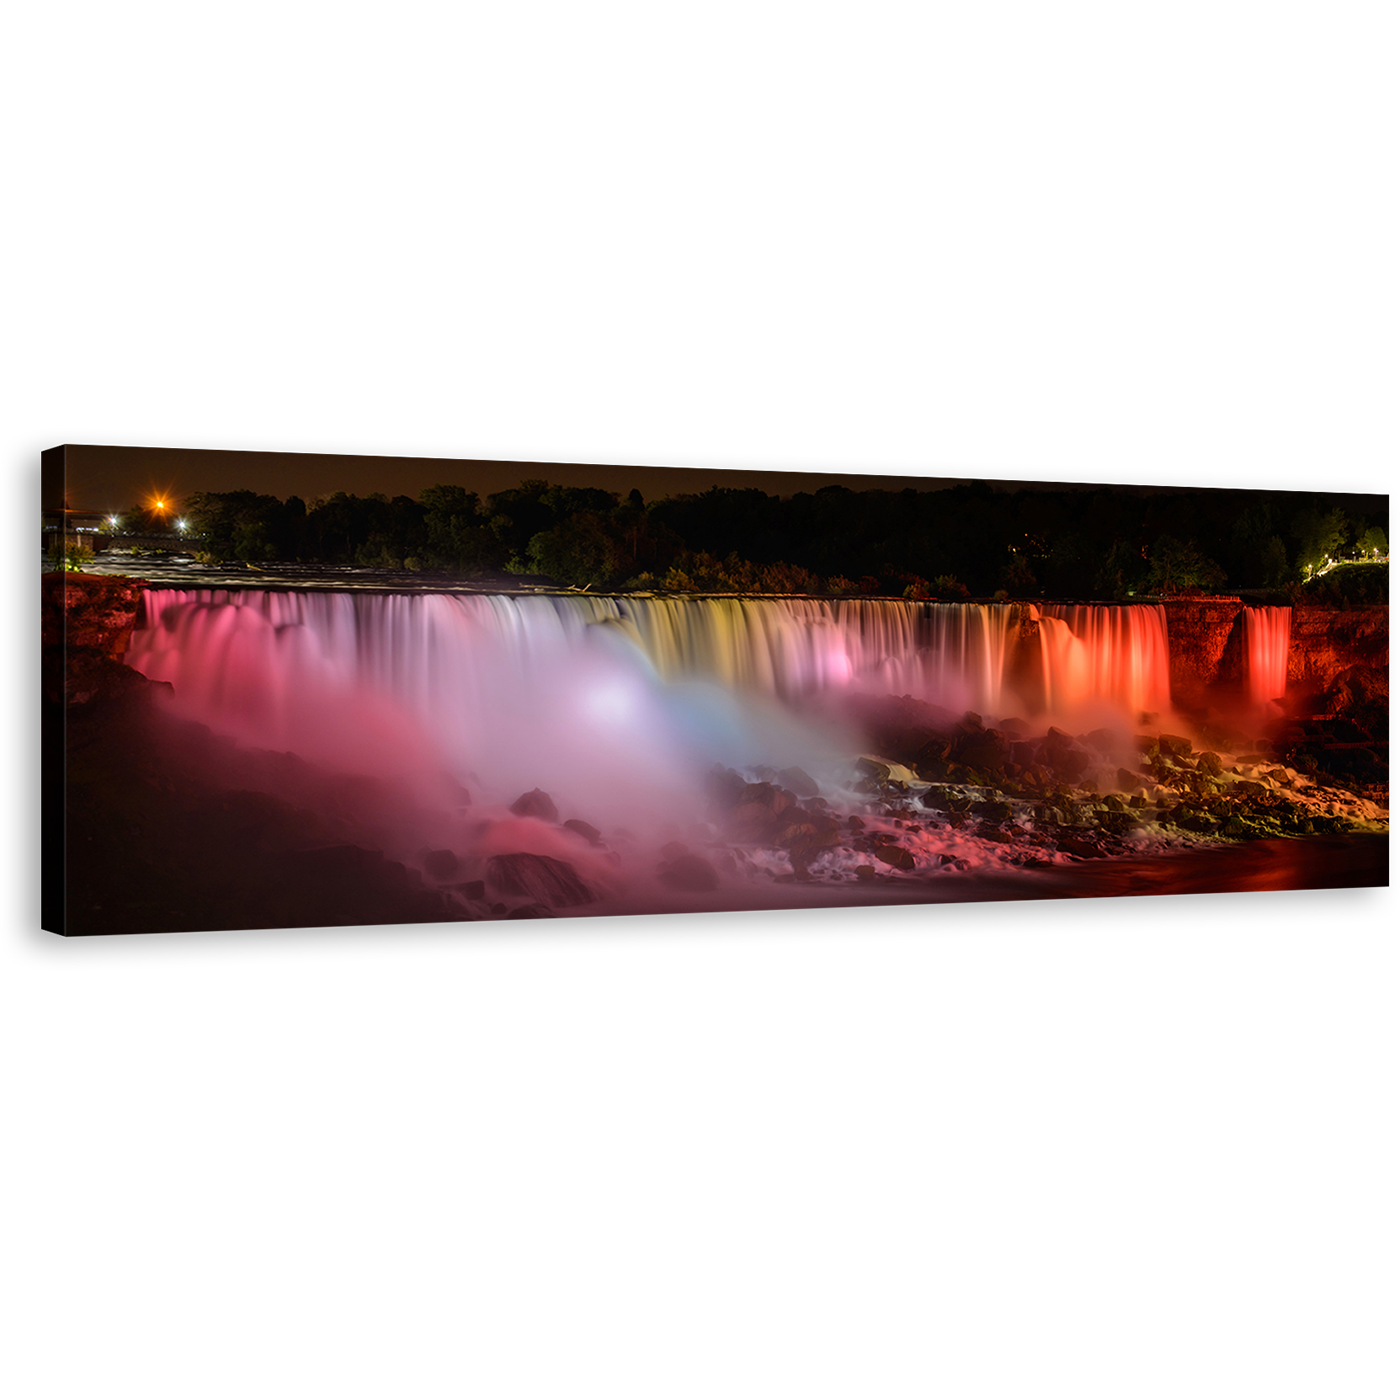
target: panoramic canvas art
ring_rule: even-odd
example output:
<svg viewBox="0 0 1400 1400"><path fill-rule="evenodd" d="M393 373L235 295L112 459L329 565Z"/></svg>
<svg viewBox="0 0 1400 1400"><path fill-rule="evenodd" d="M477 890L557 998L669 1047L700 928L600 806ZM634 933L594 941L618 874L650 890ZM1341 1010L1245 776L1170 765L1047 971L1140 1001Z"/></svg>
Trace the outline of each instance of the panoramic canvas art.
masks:
<svg viewBox="0 0 1400 1400"><path fill-rule="evenodd" d="M1388 882L1388 498L1380 495L457 460L67 446L43 454L43 926L66 935L427 923L1384 885Z"/></svg>

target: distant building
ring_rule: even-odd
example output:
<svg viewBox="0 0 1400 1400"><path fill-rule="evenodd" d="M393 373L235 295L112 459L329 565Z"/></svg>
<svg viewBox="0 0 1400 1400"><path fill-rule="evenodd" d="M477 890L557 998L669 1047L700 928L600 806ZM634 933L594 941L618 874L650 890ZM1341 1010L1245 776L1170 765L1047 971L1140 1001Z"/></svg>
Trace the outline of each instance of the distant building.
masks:
<svg viewBox="0 0 1400 1400"><path fill-rule="evenodd" d="M46 533L51 531L62 530L68 533L82 533L97 532L109 518L105 512L78 510L65 506L54 508L44 509L42 513L43 529Z"/></svg>

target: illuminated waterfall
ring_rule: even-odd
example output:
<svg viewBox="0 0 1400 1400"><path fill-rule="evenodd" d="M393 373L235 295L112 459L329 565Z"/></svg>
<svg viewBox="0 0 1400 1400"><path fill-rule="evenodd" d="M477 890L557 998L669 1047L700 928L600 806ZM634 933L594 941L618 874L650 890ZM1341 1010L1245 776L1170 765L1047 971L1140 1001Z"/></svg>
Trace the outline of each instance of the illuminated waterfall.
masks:
<svg viewBox="0 0 1400 1400"><path fill-rule="evenodd" d="M1077 715L1098 707L1138 713L1165 713L1171 706L1168 642L1165 611L1160 605L1045 605L1040 626L1046 709L1053 714Z"/></svg>
<svg viewBox="0 0 1400 1400"><path fill-rule="evenodd" d="M914 696L958 713L972 708L992 723L1012 715L1082 716L1103 707L1126 713L1169 708L1165 628L1160 607L1047 607L1040 621L1040 684L1019 653L1020 610L1014 606L861 599L685 598L220 590L149 590L127 662L153 679L171 683L178 711L248 744L387 774L431 766L490 782L555 782L560 771L578 772L580 783L617 782L616 773L645 771L653 785L696 758L731 763L772 762L782 748L780 713L792 722L808 713L802 702L851 691Z"/></svg>
<svg viewBox="0 0 1400 1400"><path fill-rule="evenodd" d="M1253 705L1262 706L1283 696L1287 679L1287 663L1290 640L1291 609L1287 607L1246 607L1243 611L1243 632L1245 659L1245 677L1248 696Z"/></svg>

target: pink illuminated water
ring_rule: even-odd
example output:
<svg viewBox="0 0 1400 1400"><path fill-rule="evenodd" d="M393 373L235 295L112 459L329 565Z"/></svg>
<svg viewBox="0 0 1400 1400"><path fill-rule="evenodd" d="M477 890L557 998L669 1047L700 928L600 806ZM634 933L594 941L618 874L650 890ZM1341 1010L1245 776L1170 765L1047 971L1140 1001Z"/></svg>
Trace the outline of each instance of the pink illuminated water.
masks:
<svg viewBox="0 0 1400 1400"><path fill-rule="evenodd" d="M858 599L592 597L217 589L149 591L126 657L132 667L169 686L172 711L258 754L267 788L317 812L347 840L428 872L431 852L456 852L464 881L488 877L491 858L522 853L565 861L608 909L674 908L680 898L658 872L676 840L712 851L717 839L704 776L717 763L753 775L799 765L837 809L862 799L852 763L862 744L841 698L853 694L912 697L952 711L951 724L972 708L993 723L1014 716L1087 728L1117 719L1128 733L1144 710L1167 711L1170 705L1164 612L1160 607L1046 607L1035 635L1021 606ZM950 828L918 834L897 823L888 828L913 850L920 878L937 876L951 850L960 869L1002 870L1009 849ZM719 842L731 863L716 907L752 907L754 875L794 878L786 853L761 843ZM845 845L825 857L824 879L856 885L861 852ZM558 809L558 823L511 811L513 800L536 787L548 792ZM566 828L574 817L603 833L601 844ZM354 782L311 782L299 764Z"/></svg>

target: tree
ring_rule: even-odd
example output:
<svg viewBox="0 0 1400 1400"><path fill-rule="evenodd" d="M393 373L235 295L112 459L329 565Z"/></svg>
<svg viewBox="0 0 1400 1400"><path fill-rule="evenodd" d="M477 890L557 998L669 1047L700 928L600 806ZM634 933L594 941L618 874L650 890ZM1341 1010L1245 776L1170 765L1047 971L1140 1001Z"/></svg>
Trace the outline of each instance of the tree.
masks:
<svg viewBox="0 0 1400 1400"><path fill-rule="evenodd" d="M1286 549L1282 540L1278 535L1272 535L1264 548L1261 561L1260 580L1263 587L1274 588L1283 587L1289 580L1289 567Z"/></svg>
<svg viewBox="0 0 1400 1400"><path fill-rule="evenodd" d="M1388 543L1385 530L1380 525L1373 525L1366 529L1361 537L1360 546L1363 554L1368 557L1375 558L1388 556Z"/></svg>
<svg viewBox="0 0 1400 1400"><path fill-rule="evenodd" d="M533 537L529 543L528 556L530 568L568 586L584 588L603 586L613 581L620 571L623 554L617 542L608 531L605 521L596 512L584 511L573 515L552 528Z"/></svg>
<svg viewBox="0 0 1400 1400"><path fill-rule="evenodd" d="M1297 572L1305 579L1320 569L1339 552L1347 531L1346 516L1339 506L1328 510L1310 509L1299 512L1293 520L1292 531L1300 543L1295 560Z"/></svg>
<svg viewBox="0 0 1400 1400"><path fill-rule="evenodd" d="M1019 552L1014 552L1001 568L998 578L998 586L1012 597L1027 597L1037 592L1037 581L1029 560Z"/></svg>
<svg viewBox="0 0 1400 1400"><path fill-rule="evenodd" d="M1148 568L1141 550L1122 538L1114 541L1095 577L1095 588L1101 594L1120 600L1132 596L1143 588L1147 577Z"/></svg>
<svg viewBox="0 0 1400 1400"><path fill-rule="evenodd" d="M1155 542L1149 555L1146 585L1149 591L1164 595L1192 591L1213 590L1223 585L1226 577L1223 570L1215 561L1202 554L1193 540L1184 542L1168 535L1161 535Z"/></svg>

